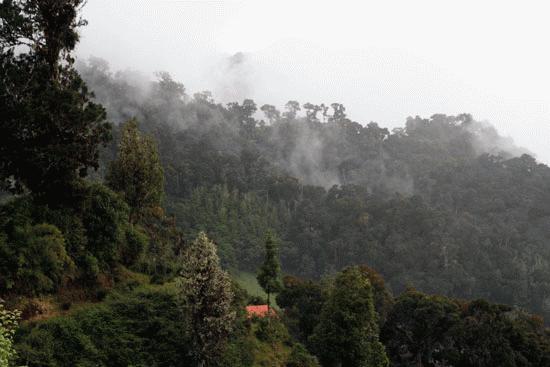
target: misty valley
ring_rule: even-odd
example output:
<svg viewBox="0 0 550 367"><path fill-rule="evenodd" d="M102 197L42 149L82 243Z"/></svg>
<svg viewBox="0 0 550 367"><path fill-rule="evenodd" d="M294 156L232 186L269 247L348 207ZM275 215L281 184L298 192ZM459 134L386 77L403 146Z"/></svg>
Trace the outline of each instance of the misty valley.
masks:
<svg viewBox="0 0 550 367"><path fill-rule="evenodd" d="M399 127L386 128L384 122L354 121L342 102L290 100L283 106L256 103L252 98L222 104L208 91L193 93L168 72L148 73L116 69L101 57L77 58L74 51L86 22L81 17L83 0L4 0L0 4L0 367L184 366L271 367L542 367L550 365L550 168L489 123L467 113L407 117Z"/></svg>

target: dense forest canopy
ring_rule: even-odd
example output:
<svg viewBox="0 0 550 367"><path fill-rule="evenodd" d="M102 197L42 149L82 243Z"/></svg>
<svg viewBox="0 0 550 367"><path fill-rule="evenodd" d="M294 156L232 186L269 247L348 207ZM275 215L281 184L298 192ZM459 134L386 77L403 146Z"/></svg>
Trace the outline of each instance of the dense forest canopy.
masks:
<svg viewBox="0 0 550 367"><path fill-rule="evenodd" d="M135 73L110 71L107 61L92 59L77 67L114 123L136 117L141 123L141 128L157 138L165 174L168 210L187 234L195 234L201 229L207 230L219 245L223 262L230 267L252 270L261 262L261 234L269 227L274 228L283 241L281 252L283 271L314 279L352 264L365 263L379 270L397 294L411 284L425 291L468 298L482 297L550 315L549 276L550 169L497 133L493 127L466 114L456 116L434 115L429 118L408 117L404 126L390 131L374 122L358 123L347 118L345 107L337 103L329 105L288 101L283 112L270 105L258 106L251 100L220 105L206 92L188 95L183 85L161 72L155 82ZM113 155L112 149L102 153L105 163Z"/></svg>

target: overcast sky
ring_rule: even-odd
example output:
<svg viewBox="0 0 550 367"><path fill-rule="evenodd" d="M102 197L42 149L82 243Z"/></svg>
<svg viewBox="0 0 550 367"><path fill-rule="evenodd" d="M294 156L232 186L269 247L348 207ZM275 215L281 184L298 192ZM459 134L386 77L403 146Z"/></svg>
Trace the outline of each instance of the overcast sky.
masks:
<svg viewBox="0 0 550 367"><path fill-rule="evenodd" d="M259 105L267 103L281 106L290 99L315 103L341 102L346 106L349 117L361 123L375 121L386 127L402 126L407 116L430 116L436 113L455 114L466 112L473 114L476 119L490 121L504 135L511 136L517 144L531 150L543 162L550 163L550 13L550 4L546 1L363 1L250 1L240 2L145 0L89 0L83 12L90 25L83 29L78 54L81 59L94 55L106 59L114 70L131 69L146 72L167 71L184 84L189 94L211 89L216 100L224 102L253 98Z"/></svg>

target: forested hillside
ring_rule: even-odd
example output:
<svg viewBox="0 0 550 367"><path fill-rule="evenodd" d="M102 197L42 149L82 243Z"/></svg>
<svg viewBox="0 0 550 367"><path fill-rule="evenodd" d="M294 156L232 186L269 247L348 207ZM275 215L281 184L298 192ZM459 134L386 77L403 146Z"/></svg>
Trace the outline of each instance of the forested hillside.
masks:
<svg viewBox="0 0 550 367"><path fill-rule="evenodd" d="M483 297L550 316L550 225L550 169L499 135L492 126L475 120L469 115L408 118L404 126L390 131L373 122L354 122L347 118L345 107L335 102L329 106L289 101L282 113L270 105L258 106L251 100L223 105L215 102L207 91L188 96L183 85L161 72L154 83L136 73L110 71L106 61L94 59L79 65L80 72L115 124L136 116L142 129L157 139L165 172L168 210L185 233L192 235L201 229L207 230L219 245L225 266L254 270L261 257L259 236L269 227L274 228L283 241L281 252L283 268L288 273L316 279L352 264L368 264L382 273L395 293L400 293L409 284L425 291L467 298ZM113 157L113 146L103 154L104 165Z"/></svg>
<svg viewBox="0 0 550 367"><path fill-rule="evenodd" d="M344 105L288 102L282 112L272 105L257 106L252 99L221 105L206 91L189 96L183 85L162 72L152 81L134 72L111 72L106 61L95 59L77 63L73 52L86 21L80 18L83 0L6 0L0 4L0 367L146 367L422 367L541 367L550 365L550 182L550 169L498 134L494 128L467 115L407 118L405 126L391 131L376 124L349 120Z"/></svg>

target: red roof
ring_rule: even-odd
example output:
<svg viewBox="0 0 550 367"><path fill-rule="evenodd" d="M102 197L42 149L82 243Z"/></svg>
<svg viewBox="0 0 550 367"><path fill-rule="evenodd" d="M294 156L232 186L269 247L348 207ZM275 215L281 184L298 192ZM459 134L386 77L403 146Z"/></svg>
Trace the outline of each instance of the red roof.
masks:
<svg viewBox="0 0 550 367"><path fill-rule="evenodd" d="M249 318L254 317L263 317L267 316L268 312L268 305L250 305L246 307L246 310ZM271 308L270 311L271 314L275 314L273 308Z"/></svg>

